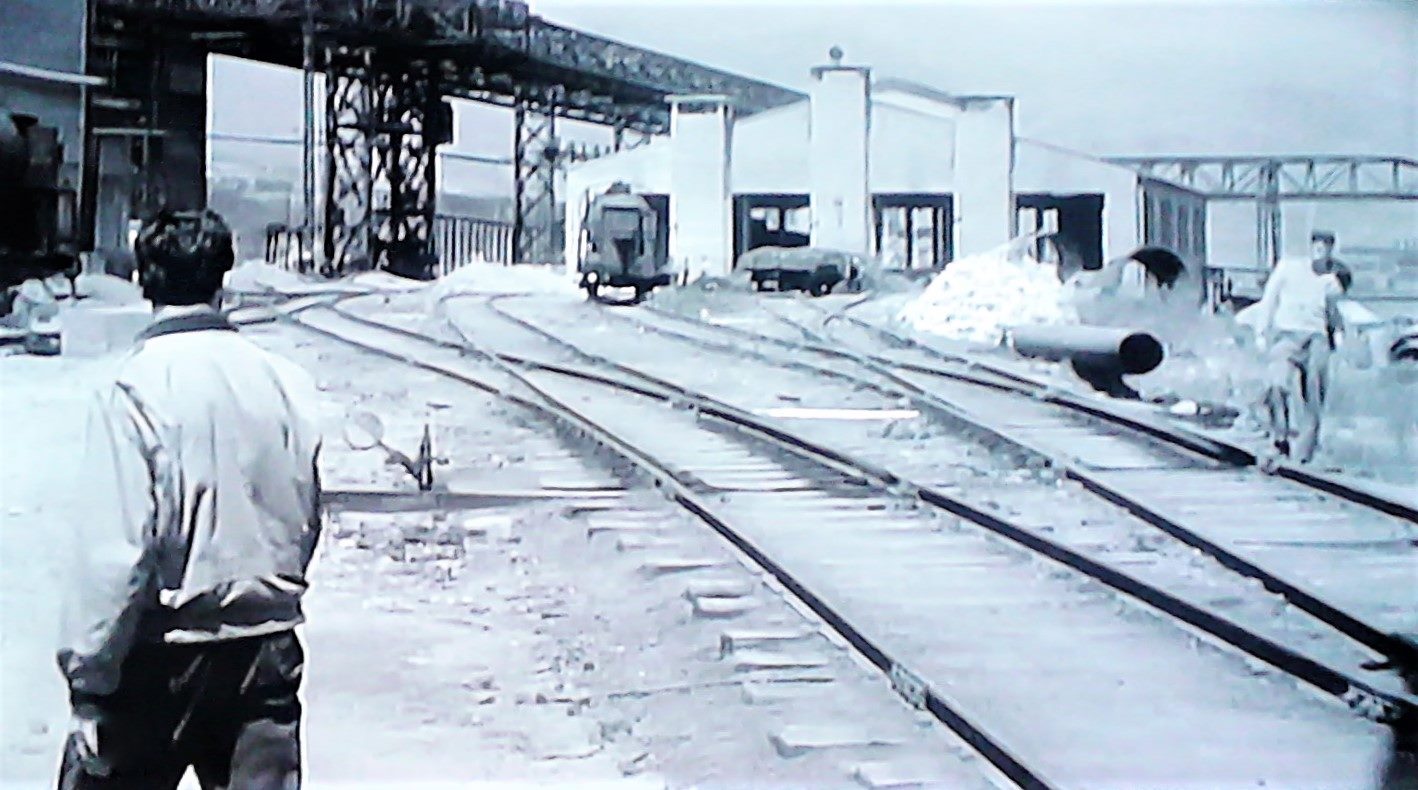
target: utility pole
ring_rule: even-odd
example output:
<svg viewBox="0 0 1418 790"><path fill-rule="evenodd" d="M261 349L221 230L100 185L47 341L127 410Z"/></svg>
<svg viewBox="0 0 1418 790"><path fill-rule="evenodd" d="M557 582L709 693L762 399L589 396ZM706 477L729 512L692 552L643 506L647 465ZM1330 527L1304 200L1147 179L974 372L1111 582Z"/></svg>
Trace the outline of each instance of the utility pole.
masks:
<svg viewBox="0 0 1418 790"><path fill-rule="evenodd" d="M305 0L305 16L303 22L303 87L302 174L303 213L300 233L298 269L304 273L308 254L311 266L317 270L321 268L316 251L316 242L320 235L316 233L316 171L318 159L315 102L315 48L314 7L313 0Z"/></svg>

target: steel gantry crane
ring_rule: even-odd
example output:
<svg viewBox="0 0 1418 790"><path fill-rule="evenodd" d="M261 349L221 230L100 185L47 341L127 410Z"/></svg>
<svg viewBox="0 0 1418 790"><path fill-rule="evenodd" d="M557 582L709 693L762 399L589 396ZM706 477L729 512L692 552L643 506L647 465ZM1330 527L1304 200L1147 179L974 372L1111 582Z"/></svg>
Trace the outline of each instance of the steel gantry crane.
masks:
<svg viewBox="0 0 1418 790"><path fill-rule="evenodd" d="M145 171L176 176L204 165L175 153L203 146L204 121L164 113L165 79L173 61L197 62L211 52L324 73L325 90L319 109L324 128L307 130L303 143L310 150L319 136L321 184L306 183L307 202L320 204L302 231L325 272L338 273L362 266L380 267L429 255L437 189L436 149L451 135L451 113L443 98L457 97L509 107L515 111L516 258L543 259L554 234L550 218L555 210L555 167L563 153L556 135L557 118L575 119L614 127L618 142L627 135L662 134L669 129L668 95L714 93L732 97L739 115L749 114L802 99L800 93L547 22L516 0L89 0L88 60L93 69L125 74L112 91L91 91L85 102L90 124L140 129L143 141L163 141L141 158ZM96 205L95 178L86 178L81 215L91 231ZM85 173L98 172L97 146L86 146Z"/></svg>

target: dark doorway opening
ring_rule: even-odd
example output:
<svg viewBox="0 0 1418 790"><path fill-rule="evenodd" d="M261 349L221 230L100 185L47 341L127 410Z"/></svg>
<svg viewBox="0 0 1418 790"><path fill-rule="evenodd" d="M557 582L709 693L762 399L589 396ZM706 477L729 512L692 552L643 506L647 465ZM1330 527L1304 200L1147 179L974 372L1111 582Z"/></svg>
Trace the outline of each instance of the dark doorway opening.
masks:
<svg viewBox="0 0 1418 790"><path fill-rule="evenodd" d="M810 241L810 196L803 194L743 194L734 196L734 239L735 261L746 252L763 246L790 247L806 247Z"/></svg>
<svg viewBox="0 0 1418 790"><path fill-rule="evenodd" d="M953 257L953 200L950 194L928 193L886 193L873 195L873 215L875 246L879 258L887 268L910 270L929 270L943 268Z"/></svg>
<svg viewBox="0 0 1418 790"><path fill-rule="evenodd" d="M1025 234L1040 230L1053 231L1053 249L1043 238L1036 242L1035 256L1041 260L1050 260L1060 265L1061 277L1065 278L1078 269L1100 269L1103 264L1103 236L1102 215L1105 197L1101 194L1057 195L1052 194L1018 194L1016 198L1019 232Z"/></svg>

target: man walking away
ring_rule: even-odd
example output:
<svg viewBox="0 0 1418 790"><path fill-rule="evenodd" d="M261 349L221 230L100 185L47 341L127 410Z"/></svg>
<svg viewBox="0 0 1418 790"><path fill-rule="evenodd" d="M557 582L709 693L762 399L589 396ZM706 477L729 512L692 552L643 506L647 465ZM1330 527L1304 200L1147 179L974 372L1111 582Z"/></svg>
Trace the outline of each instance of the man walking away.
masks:
<svg viewBox="0 0 1418 790"><path fill-rule="evenodd" d="M121 362L115 381L100 391L89 418L83 483L90 507L76 525L74 572L68 591L58 661L70 688L73 720L59 777L60 788L174 788L191 766L204 788L291 788L300 786L300 708L297 693L305 659L293 628L302 621L301 595L319 530L317 456L321 440L312 417L314 382L298 367L251 344L216 310L224 274L233 266L232 234L218 215L164 213L141 230L135 244L142 288L158 308L155 321Z"/></svg>
<svg viewBox="0 0 1418 790"><path fill-rule="evenodd" d="M1317 231L1312 234L1310 260L1288 259L1280 261L1267 281L1258 310L1258 328L1268 345L1270 361L1266 402L1271 414L1272 443L1279 454L1292 456L1291 436L1295 437L1292 457L1304 464L1311 460L1318 444L1321 415L1328 387L1330 356L1335 347L1335 333L1343 327L1335 304L1353 280L1348 268L1332 257L1336 237L1331 232Z"/></svg>

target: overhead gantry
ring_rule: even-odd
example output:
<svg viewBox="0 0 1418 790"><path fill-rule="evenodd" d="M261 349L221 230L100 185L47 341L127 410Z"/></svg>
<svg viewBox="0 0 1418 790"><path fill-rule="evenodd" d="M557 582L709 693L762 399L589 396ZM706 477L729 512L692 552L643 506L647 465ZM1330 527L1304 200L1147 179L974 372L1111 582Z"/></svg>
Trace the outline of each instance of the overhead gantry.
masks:
<svg viewBox="0 0 1418 790"><path fill-rule="evenodd" d="M1400 157L1345 155L1293 155L1289 156L1197 156L1113 157L1107 160L1136 169L1144 177L1179 185L1196 193L1207 200L1254 202L1257 210L1256 254L1259 265L1272 269L1281 254L1281 203L1287 201L1373 200L1418 200L1418 161Z"/></svg>
<svg viewBox="0 0 1418 790"><path fill-rule="evenodd" d="M139 203L194 207L203 201L205 126L205 55L224 54L325 74L322 110L307 102L307 148L323 147L322 183L306 182L307 203L320 207L301 230L322 270L333 274L429 252L435 210L437 146L451 139L452 116L444 97L458 97L512 108L515 112L515 253L517 260L550 260L556 160L564 154L557 140L557 118L567 118L612 126L618 146L634 135L661 134L670 130L670 96L696 94L726 95L741 116L804 98L793 91L557 25L529 13L525 3L502 0L90 0L89 70L108 85L88 92L83 216L91 232L99 206L100 175L128 155L140 166Z"/></svg>

